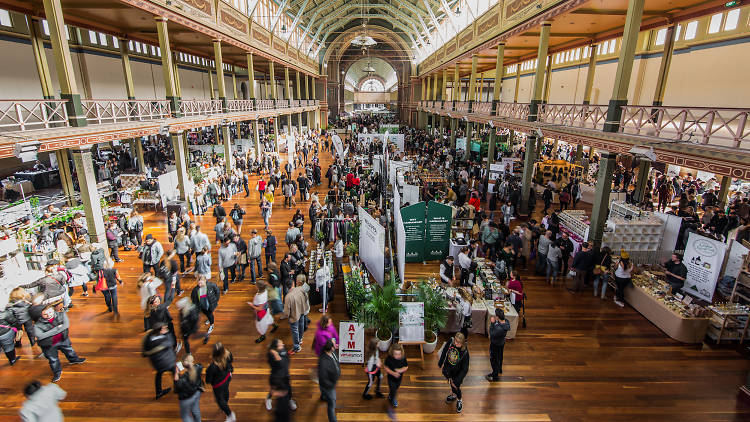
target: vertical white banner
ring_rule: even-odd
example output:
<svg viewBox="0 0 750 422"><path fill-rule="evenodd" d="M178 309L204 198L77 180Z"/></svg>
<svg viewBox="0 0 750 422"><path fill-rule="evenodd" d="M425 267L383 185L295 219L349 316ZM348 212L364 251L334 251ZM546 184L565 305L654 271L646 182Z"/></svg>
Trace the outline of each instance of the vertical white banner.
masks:
<svg viewBox="0 0 750 422"><path fill-rule="evenodd" d="M384 282L384 268L385 228L364 209L360 206L358 210L360 225L359 254L361 260L378 283L382 286Z"/></svg>
<svg viewBox="0 0 750 422"><path fill-rule="evenodd" d="M396 242L396 255L398 263L398 272L402 285L405 280L406 239L405 234L405 230L400 210L401 206L401 199L396 185L394 183L393 188L393 217Z"/></svg>
<svg viewBox="0 0 750 422"><path fill-rule="evenodd" d="M724 256L727 245L722 242L705 237L695 233L690 233L688 238L683 261L688 270L686 279L684 284L683 291L692 295L711 302L722 265L724 261Z"/></svg>

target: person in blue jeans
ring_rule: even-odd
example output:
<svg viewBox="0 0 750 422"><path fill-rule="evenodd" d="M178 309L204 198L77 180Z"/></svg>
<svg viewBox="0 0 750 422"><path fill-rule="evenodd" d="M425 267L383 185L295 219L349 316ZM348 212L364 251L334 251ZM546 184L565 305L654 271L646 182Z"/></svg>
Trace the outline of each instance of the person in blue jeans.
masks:
<svg viewBox="0 0 750 422"><path fill-rule="evenodd" d="M290 354L295 354L301 352L301 347L300 343L306 327L306 315L309 311L309 304L305 289L309 289L306 282L306 277L302 274L297 276L295 287L288 292L284 301L284 314L288 319L292 336L293 348Z"/></svg>

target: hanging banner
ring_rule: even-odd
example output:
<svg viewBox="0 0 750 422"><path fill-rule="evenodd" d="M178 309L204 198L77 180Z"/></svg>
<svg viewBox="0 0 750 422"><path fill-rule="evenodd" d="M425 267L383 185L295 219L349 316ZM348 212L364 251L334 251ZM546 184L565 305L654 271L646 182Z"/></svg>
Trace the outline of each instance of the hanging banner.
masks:
<svg viewBox="0 0 750 422"><path fill-rule="evenodd" d="M468 138L465 137L461 138L456 138L456 150L459 151L466 151L467 145L467 139Z"/></svg>
<svg viewBox="0 0 750 422"><path fill-rule="evenodd" d="M399 124L380 124L379 129L379 133L386 133L387 131L394 132L398 132L399 128Z"/></svg>
<svg viewBox="0 0 750 422"><path fill-rule="evenodd" d="M402 283L404 282L406 251L406 239L405 230L400 210L401 206L401 199L396 185L393 185L393 200L392 207L394 226L396 241L396 251L397 266L400 279Z"/></svg>
<svg viewBox="0 0 750 422"><path fill-rule="evenodd" d="M723 263L727 245L722 242L705 237L691 232L688 238L683 261L687 268L687 276L682 291L705 300L711 303L720 271Z"/></svg>
<svg viewBox="0 0 750 422"><path fill-rule="evenodd" d="M425 260L439 260L444 258L449 253L449 242L451 230L452 216L452 209L450 206L431 201L427 205L425 254Z"/></svg>
<svg viewBox="0 0 750 422"><path fill-rule="evenodd" d="M750 250L739 242L732 239L731 245L726 264L725 264L723 276L727 276L735 278L738 276L741 270L744 259Z"/></svg>
<svg viewBox="0 0 750 422"><path fill-rule="evenodd" d="M364 363L364 349L365 345L364 334L364 328L363 324L358 323L351 321L341 321L339 331L341 344L339 346L339 363Z"/></svg>
<svg viewBox="0 0 750 422"><path fill-rule="evenodd" d="M399 313L399 341L406 342L421 342L425 340L424 335L425 328L424 319L424 302L402 302L402 308Z"/></svg>
<svg viewBox="0 0 750 422"><path fill-rule="evenodd" d="M360 226L359 253L361 261L365 264L368 270L380 285L383 286L384 271L385 228L364 209L360 206L358 209L359 214Z"/></svg>
<svg viewBox="0 0 750 422"><path fill-rule="evenodd" d="M332 135L332 140L337 153L342 160L343 158L343 143L340 137L336 134Z"/></svg>
<svg viewBox="0 0 750 422"><path fill-rule="evenodd" d="M418 203L402 208L400 212L405 232L405 262L419 262L424 261L425 239L425 219L426 205L423 201Z"/></svg>
<svg viewBox="0 0 750 422"><path fill-rule="evenodd" d="M403 199L404 203L408 203L409 205L414 204L420 201L419 194L419 186L414 185L404 184L402 188L403 192Z"/></svg>

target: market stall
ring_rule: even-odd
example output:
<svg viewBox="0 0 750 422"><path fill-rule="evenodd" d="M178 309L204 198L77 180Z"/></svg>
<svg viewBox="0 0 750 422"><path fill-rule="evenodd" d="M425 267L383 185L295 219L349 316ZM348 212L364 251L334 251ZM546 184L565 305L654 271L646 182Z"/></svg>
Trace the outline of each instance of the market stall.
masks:
<svg viewBox="0 0 750 422"><path fill-rule="evenodd" d="M687 300L681 299L671 293L671 287L663 278L665 274L657 269L644 270L641 274L633 274L633 283L625 288L625 301L670 337L683 343L699 343L703 341L707 331L709 322L708 311L704 308Z"/></svg>

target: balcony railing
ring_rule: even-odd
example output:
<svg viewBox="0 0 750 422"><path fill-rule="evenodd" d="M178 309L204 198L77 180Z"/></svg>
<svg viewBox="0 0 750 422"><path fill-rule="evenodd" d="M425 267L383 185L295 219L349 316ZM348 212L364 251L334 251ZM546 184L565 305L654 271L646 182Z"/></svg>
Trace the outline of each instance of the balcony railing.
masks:
<svg viewBox="0 0 750 422"><path fill-rule="evenodd" d="M499 117L509 118L521 120L527 120L530 110L530 103L516 103L498 102L496 105L496 111L495 115Z"/></svg>
<svg viewBox="0 0 750 422"><path fill-rule="evenodd" d="M602 129L606 120L608 105L602 105L563 104L540 104L538 111L538 120L547 123L551 123L569 126L594 129Z"/></svg>
<svg viewBox="0 0 750 422"><path fill-rule="evenodd" d="M293 107L300 107L300 100L290 100L290 106Z"/></svg>
<svg viewBox="0 0 750 422"><path fill-rule="evenodd" d="M272 109L274 108L273 101L273 100L266 99L262 99L260 100L256 100L256 103L258 110L267 110Z"/></svg>
<svg viewBox="0 0 750 422"><path fill-rule="evenodd" d="M747 123L750 109L728 108L686 107L676 107L631 105L624 106L620 126L620 132L684 141L743 149L750 149L750 127Z"/></svg>
<svg viewBox="0 0 750 422"><path fill-rule="evenodd" d="M492 103L490 102L474 102L472 105L472 112L473 114L484 115L491 115L492 109Z"/></svg>
<svg viewBox="0 0 750 422"><path fill-rule="evenodd" d="M460 102L456 102L456 111L459 112L467 113L469 109L469 102L463 101L458 101Z"/></svg>
<svg viewBox="0 0 750 422"><path fill-rule="evenodd" d="M68 115L65 106L66 100L0 100L0 130L5 131L21 131L46 128L68 126Z"/></svg>
<svg viewBox="0 0 750 422"><path fill-rule="evenodd" d="M87 99L82 101L83 112L88 124L100 124L157 120L171 117L171 111L170 102L166 100L103 100Z"/></svg>
<svg viewBox="0 0 750 422"><path fill-rule="evenodd" d="M227 100L227 110L230 112L237 112L254 111L254 106L252 100Z"/></svg>
<svg viewBox="0 0 750 422"><path fill-rule="evenodd" d="M222 104L221 100L184 100L180 102L180 111L183 116L206 115L222 113Z"/></svg>

